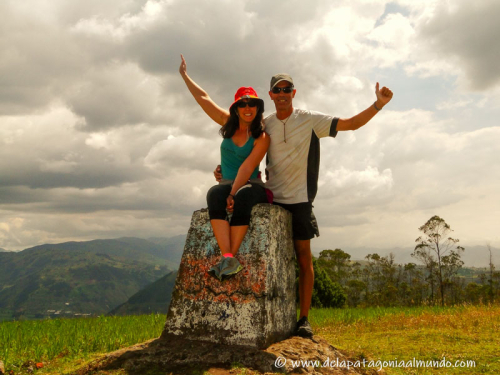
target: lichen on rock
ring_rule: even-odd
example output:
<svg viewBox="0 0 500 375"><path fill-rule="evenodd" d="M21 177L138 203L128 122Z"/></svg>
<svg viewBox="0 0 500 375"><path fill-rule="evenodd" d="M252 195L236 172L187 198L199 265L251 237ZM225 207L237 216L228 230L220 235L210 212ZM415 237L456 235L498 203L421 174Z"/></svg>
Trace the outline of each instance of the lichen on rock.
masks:
<svg viewBox="0 0 500 375"><path fill-rule="evenodd" d="M267 204L258 204L253 209L249 229L236 257L244 268L241 272L231 279L222 282L208 275L207 271L220 260L221 255L209 221L207 209L194 212L178 274L162 338L178 336L187 339L193 339L218 343L251 346L261 348L288 337L292 334L296 322L294 254L291 227L291 216L289 212L280 207Z"/></svg>

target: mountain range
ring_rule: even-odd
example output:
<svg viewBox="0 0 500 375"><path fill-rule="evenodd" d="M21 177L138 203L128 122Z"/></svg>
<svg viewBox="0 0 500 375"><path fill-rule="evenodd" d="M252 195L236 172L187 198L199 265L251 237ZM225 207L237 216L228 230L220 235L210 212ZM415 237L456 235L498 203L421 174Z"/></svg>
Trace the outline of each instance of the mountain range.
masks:
<svg viewBox="0 0 500 375"><path fill-rule="evenodd" d="M158 280L147 286L132 296L124 303L110 311L108 315L135 315L157 313L166 314L171 300L171 296L174 288L177 274L177 271L172 271Z"/></svg>
<svg viewBox="0 0 500 375"><path fill-rule="evenodd" d="M170 238L154 238L150 239L126 238L40 245L18 252L0 252L0 320L42 318L52 316L72 316L104 314L121 305L140 290L169 274L178 268L186 236L177 236Z"/></svg>
<svg viewBox="0 0 500 375"><path fill-rule="evenodd" d="M113 239L40 245L17 252L0 249L0 320L25 319L35 319L51 317L67 317L108 314L113 315L123 315L167 312L183 250L186 236L180 235L175 237L142 239L130 237ZM396 255L395 262L401 264L412 262L419 264L417 260L411 257L412 248L377 249L365 248L343 249L351 255L351 260L362 259L368 254L376 253L384 257L391 252ZM489 253L486 246L465 247L465 251L462 256L466 267L488 267ZM500 249L491 248L495 264L500 258ZM315 251L313 255L318 256L319 252Z"/></svg>

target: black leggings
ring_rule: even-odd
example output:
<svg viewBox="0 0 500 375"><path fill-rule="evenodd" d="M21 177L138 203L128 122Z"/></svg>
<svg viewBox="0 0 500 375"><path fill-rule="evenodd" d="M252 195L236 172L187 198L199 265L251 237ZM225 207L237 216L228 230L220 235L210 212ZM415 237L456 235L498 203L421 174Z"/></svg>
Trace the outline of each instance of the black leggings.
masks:
<svg viewBox="0 0 500 375"><path fill-rule="evenodd" d="M267 195L264 187L258 184L250 183L251 187L246 185L238 191L234 197L234 203L233 214L230 223L231 226L238 226L249 225L250 221L251 211L254 205L260 203L268 203ZM226 200L231 190L231 185L215 185L207 192L207 200L210 220L216 219L223 220L228 220L228 216L226 212L227 202Z"/></svg>

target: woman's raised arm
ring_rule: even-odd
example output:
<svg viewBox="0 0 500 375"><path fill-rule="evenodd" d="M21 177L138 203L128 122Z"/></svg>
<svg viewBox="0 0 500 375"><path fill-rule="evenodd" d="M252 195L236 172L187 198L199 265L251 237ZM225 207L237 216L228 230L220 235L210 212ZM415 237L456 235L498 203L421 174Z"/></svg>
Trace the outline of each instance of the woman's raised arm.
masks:
<svg viewBox="0 0 500 375"><path fill-rule="evenodd" d="M222 126L226 123L229 117L229 111L222 108L216 104L202 88L198 85L188 76L186 71L187 69L185 60L182 54L181 55L182 62L180 66L179 71L187 86L189 90L197 102L208 116L217 123Z"/></svg>

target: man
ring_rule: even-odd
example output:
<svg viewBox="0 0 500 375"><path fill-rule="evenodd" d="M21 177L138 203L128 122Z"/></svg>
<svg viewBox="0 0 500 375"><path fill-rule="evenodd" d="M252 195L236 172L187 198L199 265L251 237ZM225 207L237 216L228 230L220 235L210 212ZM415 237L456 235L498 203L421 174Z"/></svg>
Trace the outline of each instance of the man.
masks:
<svg viewBox="0 0 500 375"><path fill-rule="evenodd" d="M266 173L268 177L266 185L274 194L274 203L292 212L292 222L294 246L299 266L299 284L300 314L296 329L296 335L304 337L312 337L313 332L307 318L311 303L314 281L314 276L310 240L319 234L312 208L312 203L316 195L319 169L319 138L330 136L335 137L338 131L356 130L363 126L389 102L394 94L386 86L379 90L379 83L375 84L376 101L369 107L352 118L341 119L317 112L297 109L293 109L293 99L297 93L291 76L287 74L276 74L271 80L269 95L276 108L276 112L265 118L266 132L272 137L268 153Z"/></svg>

